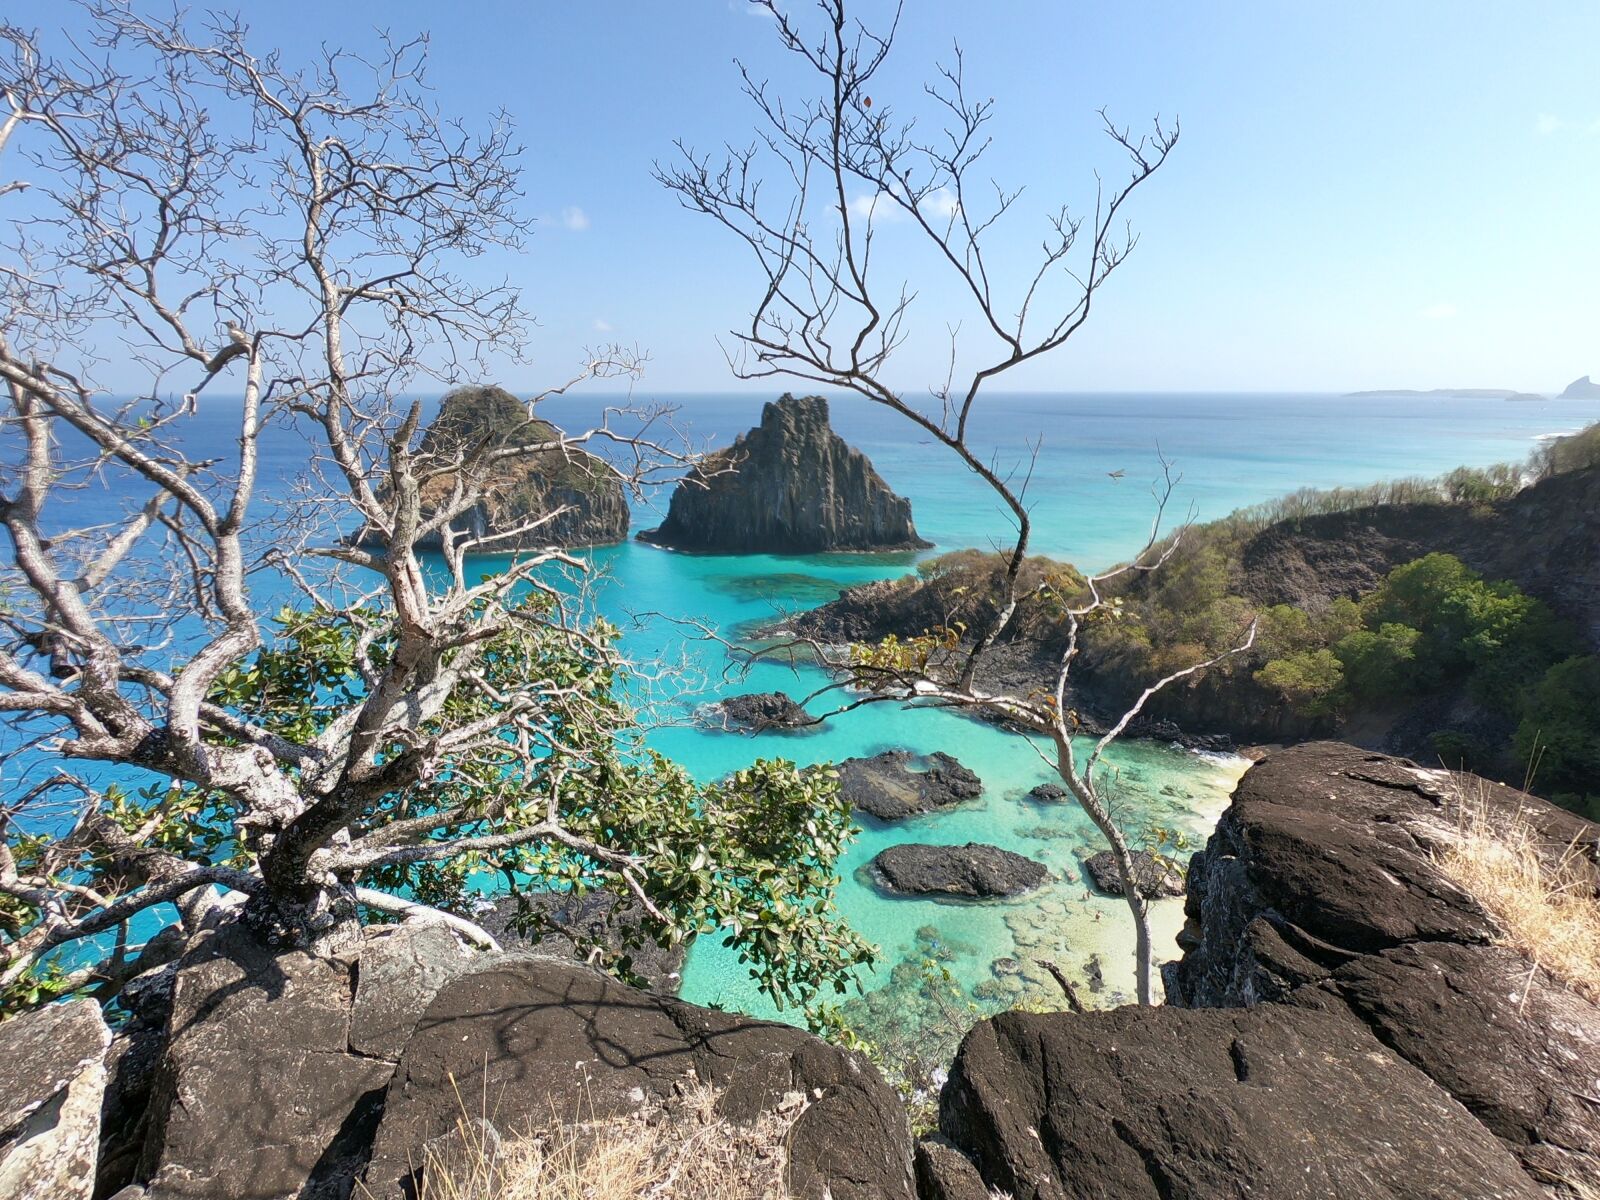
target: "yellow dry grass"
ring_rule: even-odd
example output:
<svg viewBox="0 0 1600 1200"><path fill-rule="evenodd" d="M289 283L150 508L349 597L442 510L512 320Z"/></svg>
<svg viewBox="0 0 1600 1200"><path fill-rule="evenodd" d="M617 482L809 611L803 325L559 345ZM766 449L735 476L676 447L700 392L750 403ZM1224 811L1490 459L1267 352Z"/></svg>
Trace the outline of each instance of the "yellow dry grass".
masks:
<svg viewBox="0 0 1600 1200"><path fill-rule="evenodd" d="M715 1114L716 1090L692 1083L670 1105L645 1109L630 1115L558 1124L499 1141L483 1121L462 1117L453 1153L425 1152L418 1200L787 1200L785 1135L804 1105L797 1093L782 1114L768 1112L753 1126L731 1124Z"/></svg>
<svg viewBox="0 0 1600 1200"><path fill-rule="evenodd" d="M1476 899L1503 929L1505 943L1585 998L1600 1004L1600 900L1595 893L1592 869L1576 847L1550 847L1523 813L1492 812L1481 780L1466 776L1457 781L1457 829L1454 841L1435 856L1438 866Z"/></svg>

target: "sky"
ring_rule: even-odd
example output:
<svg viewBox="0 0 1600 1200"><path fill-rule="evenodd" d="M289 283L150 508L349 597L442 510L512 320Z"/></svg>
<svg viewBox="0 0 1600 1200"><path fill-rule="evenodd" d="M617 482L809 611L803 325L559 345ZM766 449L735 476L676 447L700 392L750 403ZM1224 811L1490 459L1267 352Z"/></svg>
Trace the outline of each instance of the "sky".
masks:
<svg viewBox="0 0 1600 1200"><path fill-rule="evenodd" d="M991 1L910 0L878 102L910 113L930 72L960 44L972 88L995 99L991 169L1001 183L1027 189L990 250L996 261L1020 267L1036 251L1047 211L1092 203L1096 168L1113 178L1124 169L1098 127L1103 105L1120 124L1179 117L1183 136L1168 165L1141 189L1129 211L1141 242L1098 299L1093 317L1063 350L1004 378L1007 390L1339 391L1378 388L1499 387L1548 392L1600 367L1600 7L1591 0L1508 4L1466 0ZM728 232L685 210L651 178L652 163L673 161L675 138L702 149L749 141L755 117L739 92L735 59L785 87L799 87L768 21L741 0L482 0L373 3L245 0L240 9L263 47L280 47L290 60L323 44L370 46L375 28L431 35L431 81L444 108L472 122L507 109L526 145L526 207L538 220L526 252L501 264L539 318L527 364L507 367L506 384L525 391L561 378L590 345L617 340L649 352L648 392L738 390L717 342L745 319L759 292L753 265ZM975 336L972 313L906 229L883 229L884 263L918 286L910 339L892 369L894 386L914 391L944 377L948 326L961 323L963 363L993 352ZM13 19L56 29L71 18L66 4L12 0ZM852 14L880 24L887 4L860 0ZM790 0L797 20L812 16L809 0Z"/></svg>

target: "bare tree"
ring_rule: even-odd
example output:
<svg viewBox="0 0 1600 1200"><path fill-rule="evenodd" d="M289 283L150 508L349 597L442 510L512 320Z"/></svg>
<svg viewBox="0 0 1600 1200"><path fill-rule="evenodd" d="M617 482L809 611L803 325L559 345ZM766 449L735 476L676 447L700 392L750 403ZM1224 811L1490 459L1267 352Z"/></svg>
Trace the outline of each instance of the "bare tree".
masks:
<svg viewBox="0 0 1600 1200"><path fill-rule="evenodd" d="M979 441L982 389L1005 373L1062 347L1088 320L1096 295L1136 246L1123 212L1134 192L1163 166L1178 140L1177 123L1136 136L1101 113L1105 131L1130 168L1121 184L1097 186L1093 210L1079 215L1063 205L1047 215L1038 253L1019 277L1014 261L994 262L995 231L1014 214L1024 191L1001 188L982 174L993 101L968 94L960 50L924 93L941 126L932 136L873 96L873 83L890 54L902 10L897 6L887 32L876 33L847 16L846 0L818 0L815 31L770 0L751 0L768 13L781 45L817 83L814 93L796 101L740 65L744 93L754 105L758 129L754 143L710 156L680 143L681 161L657 168L657 178L690 209L715 219L747 246L757 264L760 294L747 327L733 331L728 363L740 379L780 377L847 390L893 411L953 453L1002 500L1016 526L1006 553L991 621L972 631L943 629L843 658L814 646L840 686L866 690L852 705L887 700L995 711L1048 743L1047 758L1114 853L1137 934L1138 1001L1152 1003L1153 954L1146 901L1134 880L1134 853L1113 815L1101 771L1106 751L1160 690L1221 660L1209 659L1155 681L1085 754L1075 745L1080 723L1065 698L1084 623L1112 612L1103 588L1118 576L1157 570L1178 545L1161 533L1174 479L1164 472L1150 541L1127 565L1057 593L1063 582L1048 576L1029 589L1021 585L1031 534L1025 479L993 462ZM876 239L890 216L909 228L967 302L968 320L952 322L949 374L930 389L937 408L928 412L887 382L906 337L915 293L902 276L885 282ZM1026 697L988 691L979 685L979 668L1028 599L1058 600L1067 635L1052 687ZM963 341L958 332L969 325L981 332Z"/></svg>
<svg viewBox="0 0 1600 1200"><path fill-rule="evenodd" d="M615 685L626 666L611 631L553 571L582 579L588 561L539 538L559 508L494 533L538 546L486 579L467 569L477 542L462 523L508 458L554 454L631 486L685 459L652 438L647 413L564 436L536 418L499 436L430 443L405 389L483 372L492 354L519 354L527 325L517 290L485 273L484 258L522 245L518 150L503 114L478 133L440 114L423 83L426 42L382 40L372 58L331 50L303 69L252 51L237 21L145 20L121 4L90 2L69 58L50 58L35 35L0 26L0 146L22 156L5 189L11 236L0 272L0 378L6 387L0 517L12 545L0 615L0 678L9 796L0 813L0 989L21 987L70 947L53 991L96 985L107 995L139 961L129 953L129 920L169 901L189 928L235 897L248 924L271 943L336 948L354 939L362 913L445 922L475 943L494 944L461 910L469 875L495 873L510 888L542 880L630 892L664 936L718 927L724 914L758 909L734 933L775 948L762 969L774 995L806 995L868 954L824 905L849 816L820 779L765 763L710 789L625 744L633 720ZM294 427L309 464L294 495L261 497L263 438L276 426ZM231 457L196 457L190 439L201 409L235 413ZM591 355L571 383L636 375L639 356L615 347ZM116 402L93 382L104 357L144 381L138 399ZM289 606L271 617L260 599L288 592ZM754 861L786 864L753 884Z"/></svg>

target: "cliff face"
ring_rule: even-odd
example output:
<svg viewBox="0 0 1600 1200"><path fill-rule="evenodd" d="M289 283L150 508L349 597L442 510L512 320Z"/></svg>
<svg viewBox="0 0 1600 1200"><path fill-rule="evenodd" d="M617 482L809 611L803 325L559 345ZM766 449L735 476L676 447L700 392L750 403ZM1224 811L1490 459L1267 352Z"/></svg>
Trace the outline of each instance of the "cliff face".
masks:
<svg viewBox="0 0 1600 1200"><path fill-rule="evenodd" d="M866 458L831 430L825 398L787 396L764 407L760 426L739 437L732 446L709 456L673 494L667 518L659 528L639 534L640 539L657 545L700 552L800 554L822 552L914 549L929 545L916 534L909 501L893 493Z"/></svg>
<svg viewBox="0 0 1600 1200"><path fill-rule="evenodd" d="M627 537L630 516L622 485L598 459L576 447L526 453L492 466L482 502L454 521L452 527L488 541L478 549L484 553L504 553L548 546L574 547L614 543ZM529 417L526 405L501 388L486 386L455 389L444 398L439 413L424 435L418 454L442 454L486 440L493 444L552 442L561 432L548 422ZM424 509L446 498L454 478L446 475L431 480L423 489ZM559 509L559 515L533 528L521 527ZM437 537L421 542L422 548L437 548Z"/></svg>

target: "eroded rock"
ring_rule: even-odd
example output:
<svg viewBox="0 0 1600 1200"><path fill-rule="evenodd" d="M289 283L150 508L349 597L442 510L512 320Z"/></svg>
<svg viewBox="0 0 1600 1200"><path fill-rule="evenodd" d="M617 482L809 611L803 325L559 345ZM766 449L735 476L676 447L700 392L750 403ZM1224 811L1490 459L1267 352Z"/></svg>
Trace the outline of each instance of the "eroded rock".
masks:
<svg viewBox="0 0 1600 1200"><path fill-rule="evenodd" d="M1134 882L1141 895L1148 899L1184 895L1185 882L1182 870L1166 859L1147 850L1140 850L1133 853L1133 868ZM1107 849L1088 857L1083 862L1084 868L1098 890L1108 894L1120 896L1124 894L1123 880L1114 854Z"/></svg>
<svg viewBox="0 0 1600 1200"><path fill-rule="evenodd" d="M710 707L723 728L734 729L757 733L769 730L792 730L816 725L818 721L784 692L739 694L722 700Z"/></svg>

